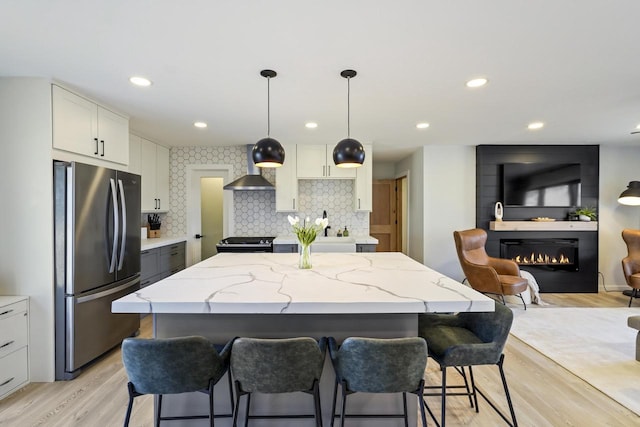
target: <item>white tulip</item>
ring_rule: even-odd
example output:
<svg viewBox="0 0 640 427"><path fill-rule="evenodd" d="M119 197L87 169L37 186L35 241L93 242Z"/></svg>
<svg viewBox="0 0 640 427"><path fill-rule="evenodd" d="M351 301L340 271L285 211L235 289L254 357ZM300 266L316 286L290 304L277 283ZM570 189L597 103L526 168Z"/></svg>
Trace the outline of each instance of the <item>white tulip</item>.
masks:
<svg viewBox="0 0 640 427"><path fill-rule="evenodd" d="M290 215L288 215L288 219L289 223L293 226L299 223L299 216L293 217Z"/></svg>
<svg viewBox="0 0 640 427"><path fill-rule="evenodd" d="M321 223L323 229L325 229L328 225L329 221L328 218L324 218L322 219L318 218L320 219L320 223Z"/></svg>

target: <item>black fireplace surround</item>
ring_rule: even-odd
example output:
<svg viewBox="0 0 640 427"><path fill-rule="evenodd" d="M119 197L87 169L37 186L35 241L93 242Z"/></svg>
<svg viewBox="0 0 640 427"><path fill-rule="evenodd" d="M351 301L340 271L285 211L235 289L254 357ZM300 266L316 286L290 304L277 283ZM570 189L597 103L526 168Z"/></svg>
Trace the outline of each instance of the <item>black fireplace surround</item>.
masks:
<svg viewBox="0 0 640 427"><path fill-rule="evenodd" d="M502 169L504 164L523 163L580 163L581 185L581 206L597 207L599 194L598 186L599 156L599 147L595 145L514 146L498 145L481 145L476 147L476 227L487 230L488 236L486 250L490 256L513 259L519 264L521 269L532 273L539 285L541 292L574 293L598 293L598 231L543 231L544 223L540 224L541 231L490 231L490 222L495 220L494 215L495 202L502 201ZM538 217L546 217L561 221L568 220L570 212L578 207L540 207L522 206L516 207L504 206L503 221L526 221Z"/></svg>

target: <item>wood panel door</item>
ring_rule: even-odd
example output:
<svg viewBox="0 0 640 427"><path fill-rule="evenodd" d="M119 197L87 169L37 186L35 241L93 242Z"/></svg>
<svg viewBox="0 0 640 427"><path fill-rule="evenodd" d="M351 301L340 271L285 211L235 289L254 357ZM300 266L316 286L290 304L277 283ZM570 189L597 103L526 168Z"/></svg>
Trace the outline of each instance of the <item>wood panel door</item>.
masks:
<svg viewBox="0 0 640 427"><path fill-rule="evenodd" d="M374 180L372 193L373 207L370 217L370 235L378 240L378 244L376 250L379 252L393 252L398 251L397 242L397 216L396 193L396 180Z"/></svg>

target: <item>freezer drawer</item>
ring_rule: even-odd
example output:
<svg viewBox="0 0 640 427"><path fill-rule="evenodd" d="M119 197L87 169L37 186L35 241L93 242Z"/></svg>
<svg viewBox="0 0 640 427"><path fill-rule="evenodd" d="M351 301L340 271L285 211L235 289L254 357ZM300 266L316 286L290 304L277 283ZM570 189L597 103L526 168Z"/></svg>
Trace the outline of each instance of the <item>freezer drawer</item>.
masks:
<svg viewBox="0 0 640 427"><path fill-rule="evenodd" d="M66 297L66 339L65 372L69 373L75 371L119 344L125 338L133 335L138 331L140 316L136 314L111 313L111 302L140 289L139 275L134 280L117 284L113 287L80 297Z"/></svg>

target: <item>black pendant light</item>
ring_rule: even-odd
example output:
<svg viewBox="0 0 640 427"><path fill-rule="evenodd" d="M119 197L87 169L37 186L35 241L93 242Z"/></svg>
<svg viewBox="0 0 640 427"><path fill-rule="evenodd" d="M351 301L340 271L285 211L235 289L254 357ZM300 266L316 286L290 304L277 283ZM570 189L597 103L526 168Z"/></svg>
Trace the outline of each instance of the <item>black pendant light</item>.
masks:
<svg viewBox="0 0 640 427"><path fill-rule="evenodd" d="M348 87L348 95L347 99L348 115L347 119L348 131L348 137L340 141L335 147L333 151L333 160L337 167L348 168L360 167L364 163L365 157L365 153L364 148L360 142L354 139L350 138L350 79L356 76L357 74L355 70L343 70L340 75L347 79Z"/></svg>
<svg viewBox="0 0 640 427"><path fill-rule="evenodd" d="M268 120L267 137L260 140L255 144L252 150L252 158L257 167L270 168L279 167L283 165L285 157L285 151L281 144L276 140L270 137L270 83L270 79L277 76L276 72L272 70L262 70L259 74L267 79L268 94L267 101Z"/></svg>
<svg viewBox="0 0 640 427"><path fill-rule="evenodd" d="M619 204L636 206L640 205L640 181L632 181L628 183L628 188L621 193L618 199Z"/></svg>

